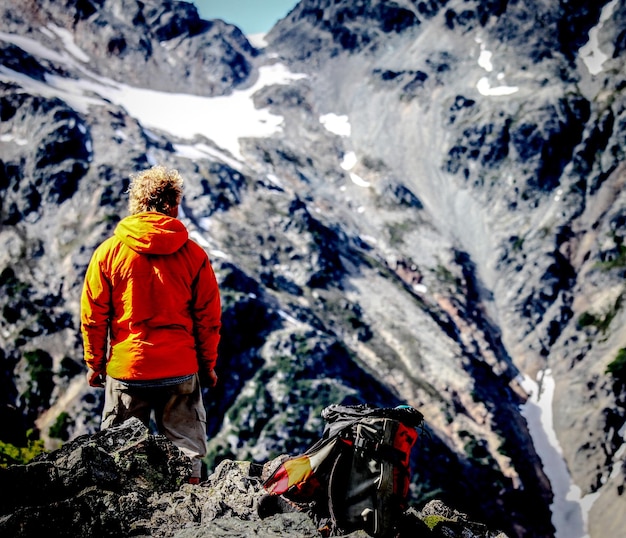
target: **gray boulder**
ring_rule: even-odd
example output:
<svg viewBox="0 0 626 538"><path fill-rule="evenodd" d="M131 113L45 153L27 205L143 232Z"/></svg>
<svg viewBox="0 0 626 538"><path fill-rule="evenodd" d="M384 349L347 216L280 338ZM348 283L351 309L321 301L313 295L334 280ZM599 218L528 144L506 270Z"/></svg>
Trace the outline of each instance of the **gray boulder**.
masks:
<svg viewBox="0 0 626 538"><path fill-rule="evenodd" d="M37 536L42 534L60 536L116 536L128 534L136 520L149 515L151 509L146 500L151 496L178 490L191 473L191 464L188 458L163 436L152 435L138 419L131 419L122 425L88 436L82 436L51 453L41 455L28 465L14 465L0 471L3 484L0 495L1 500L0 533L4 536Z"/></svg>

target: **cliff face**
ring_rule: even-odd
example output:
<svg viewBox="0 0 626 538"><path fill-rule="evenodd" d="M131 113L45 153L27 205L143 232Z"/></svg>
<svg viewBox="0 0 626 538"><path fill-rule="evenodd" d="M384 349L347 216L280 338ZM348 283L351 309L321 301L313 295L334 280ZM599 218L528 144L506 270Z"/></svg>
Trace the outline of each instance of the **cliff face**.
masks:
<svg viewBox="0 0 626 538"><path fill-rule="evenodd" d="M348 400L388 406L407 402L423 412L433 436L415 452L412 498L420 503L437 496L514 536L551 536L552 488L519 407L528 399L519 379L549 370L554 380L553 426L572 479L583 494L598 494L589 514L589 535L608 536L625 522L618 507L624 486L624 267L625 194L624 6L622 2L367 1L303 1L267 35L267 48L254 50L237 29L217 21L201 21L192 5L176 2L7 2L0 10L0 192L0 328L4 407L22 422L5 435L19 440L33 424L50 445L97 430L102 394L84 386L78 328L78 297L90 253L124 215L128 174L157 162L179 169L186 180L182 219L213 260L222 290L224 315L219 388L209 394L211 467L223 458L261 462L280 454L300 451L318 438L323 426L318 412L327 405Z"/></svg>

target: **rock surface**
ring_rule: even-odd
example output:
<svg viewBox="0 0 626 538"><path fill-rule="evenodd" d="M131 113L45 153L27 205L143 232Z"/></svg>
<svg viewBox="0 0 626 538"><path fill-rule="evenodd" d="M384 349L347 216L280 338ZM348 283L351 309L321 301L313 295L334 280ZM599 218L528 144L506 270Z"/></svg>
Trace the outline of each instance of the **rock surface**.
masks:
<svg viewBox="0 0 626 538"><path fill-rule="evenodd" d="M258 509L260 500L268 496L262 486L263 466L241 461L224 460L200 487L185 483L191 471L189 459L164 437L151 435L139 420L131 419L125 423L94 435L80 437L60 449L29 464L0 469L3 483L0 513L0 533L4 536L20 537L49 536L95 537L102 536L140 536L188 538L216 537L248 538L253 535L264 538L321 536L312 517L301 507L269 513L261 520ZM436 518L438 522L431 531L423 522L418 529L425 536L438 536L472 538L506 538L505 534L492 532L484 525L468 521L467 517L449 508L440 502L432 501L419 513L413 510L408 517L421 524L421 518ZM363 531L356 531L348 535L354 538L369 536ZM410 536L417 538L415 526Z"/></svg>

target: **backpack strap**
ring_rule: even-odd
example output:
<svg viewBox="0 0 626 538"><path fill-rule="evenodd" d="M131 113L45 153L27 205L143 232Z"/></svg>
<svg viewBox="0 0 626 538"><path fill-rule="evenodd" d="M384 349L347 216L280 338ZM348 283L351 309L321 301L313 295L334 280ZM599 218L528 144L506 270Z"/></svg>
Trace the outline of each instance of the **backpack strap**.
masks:
<svg viewBox="0 0 626 538"><path fill-rule="evenodd" d="M377 456L377 459L382 459L391 463L401 465L405 458L405 454L400 450L392 446L378 442L372 441L363 437L357 437L354 441L354 448Z"/></svg>

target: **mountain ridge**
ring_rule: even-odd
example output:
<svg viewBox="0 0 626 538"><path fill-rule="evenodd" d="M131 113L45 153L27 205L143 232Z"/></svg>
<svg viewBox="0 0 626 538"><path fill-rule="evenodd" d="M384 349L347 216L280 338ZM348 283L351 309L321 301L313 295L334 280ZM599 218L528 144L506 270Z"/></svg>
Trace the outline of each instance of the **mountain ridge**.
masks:
<svg viewBox="0 0 626 538"><path fill-rule="evenodd" d="M183 217L213 259L224 296L223 387L210 397L212 459L266 459L271 453L297 451L314 439L321 424L316 410L339 399L353 398L380 405L407 402L423 411L434 434L433 445L417 456L418 477L411 492L417 499L428 499L429 490L444 490L457 507L484 515L509 532L550 537L550 485L519 410L527 397L517 377L550 368L555 378L554 423L572 478L584 493L603 490L604 501L594 503L589 530L609 524L601 506L612 506L623 482L623 382L605 372L622 347L623 197L623 48L619 42L625 7L615 2L600 39L615 50L599 75L592 76L576 53L600 18L600 5L536 1L533 20L521 5L498 2L302 2L268 34L265 50L250 50L233 27L199 22L193 8L176 2L131 2L123 14L115 1L64 4L40 2L38 14L5 7L2 20L2 223L3 351L7 404L17 407L28 424L37 419L42 434L66 412L65 436L96 430L99 396L81 388L77 313L81 275L92 251L125 211L123 194L131 171L158 162L177 167L187 179ZM24 46L24 36L61 54L69 48L61 30L37 29L44 14L83 48L94 37L87 77L117 76L140 86L145 77L159 79L154 89L178 91L185 68L177 49L198 50L196 75L211 78L206 95L231 95L256 83L261 66L280 62L307 77L257 89L254 104L283 118L280 130L265 138L243 137L236 156L201 135L191 141L147 128L93 84L81 96L90 106L78 110L48 81L84 78L85 67ZM155 25L140 44L127 38L138 15ZM330 113L346 120L349 136L334 134L319 119ZM491 89L502 83L518 92L506 96L483 95L485 76ZM543 499L532 518L524 505L528 499ZM234 65L222 62L222 50L238 51ZM199 156L191 160L179 149L186 144ZM185 93L203 92L202 84L191 84ZM96 22L116 19L101 32ZM126 38L126 49L110 47Z"/></svg>

